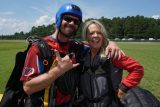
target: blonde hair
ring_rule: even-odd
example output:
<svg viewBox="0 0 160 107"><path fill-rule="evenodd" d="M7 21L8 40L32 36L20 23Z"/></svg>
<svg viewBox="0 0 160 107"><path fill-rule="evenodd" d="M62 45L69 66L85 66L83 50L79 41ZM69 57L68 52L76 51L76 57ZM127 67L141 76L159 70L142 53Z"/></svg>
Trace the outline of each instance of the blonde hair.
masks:
<svg viewBox="0 0 160 107"><path fill-rule="evenodd" d="M107 38L107 33L105 27L101 24L102 23L97 20L89 20L91 21L87 21L84 25L83 30L83 34L82 32L83 36L83 39L88 41L87 33L88 29L88 28L91 24L95 24L95 25L99 26L101 32L103 37L103 42L101 48L101 52L104 53L104 49L105 49L109 42Z"/></svg>

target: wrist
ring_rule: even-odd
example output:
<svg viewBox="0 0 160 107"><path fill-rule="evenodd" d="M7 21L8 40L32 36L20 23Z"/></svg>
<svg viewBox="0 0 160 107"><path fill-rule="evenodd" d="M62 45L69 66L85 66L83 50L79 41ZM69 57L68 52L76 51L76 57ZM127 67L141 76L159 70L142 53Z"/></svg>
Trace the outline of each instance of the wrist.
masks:
<svg viewBox="0 0 160 107"><path fill-rule="evenodd" d="M50 72L48 72L52 79L55 80L64 73L60 72L62 71L59 65L53 67L48 71Z"/></svg>
<svg viewBox="0 0 160 107"><path fill-rule="evenodd" d="M119 89L125 93L127 93L127 92L130 88L126 86L122 83L119 85Z"/></svg>

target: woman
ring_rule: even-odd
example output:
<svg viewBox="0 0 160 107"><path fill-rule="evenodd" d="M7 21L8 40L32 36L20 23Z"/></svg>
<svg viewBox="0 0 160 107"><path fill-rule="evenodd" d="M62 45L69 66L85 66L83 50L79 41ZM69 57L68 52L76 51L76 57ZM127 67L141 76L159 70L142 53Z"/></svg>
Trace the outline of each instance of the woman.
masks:
<svg viewBox="0 0 160 107"><path fill-rule="evenodd" d="M108 107L111 103L112 98L111 89L111 84L110 79L111 81L110 74L111 68L110 63L115 67L119 69L123 69L129 72L129 74L124 78L122 80L117 90L117 95L119 98L123 98L126 92L130 89L138 85L143 76L143 72L144 70L140 63L138 62L134 59L128 56L122 55L121 59L119 60L105 58L104 48L108 45L108 41L106 37L107 35L104 27L99 21L95 20L91 20L87 22L86 22L84 26L83 32L84 38L89 44L90 49L84 58L84 64L82 74L80 78L80 93L84 98L83 102L81 106L90 107Z"/></svg>

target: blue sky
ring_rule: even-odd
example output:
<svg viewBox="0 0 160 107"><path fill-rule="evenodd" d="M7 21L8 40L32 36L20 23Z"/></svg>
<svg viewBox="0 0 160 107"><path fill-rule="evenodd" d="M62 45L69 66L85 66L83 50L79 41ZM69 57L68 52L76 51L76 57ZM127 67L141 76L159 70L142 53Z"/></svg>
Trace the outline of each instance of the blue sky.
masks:
<svg viewBox="0 0 160 107"><path fill-rule="evenodd" d="M16 32L25 31L23 32L28 32L31 30L32 26L37 26L45 24L46 25L50 24L54 22L55 22L55 16L56 12L62 4L67 3L73 3L81 7L83 14L83 19L90 18L99 18L103 16L107 18L120 17L132 16L141 15L148 17L160 18L160 0L0 0L0 35L13 34Z"/></svg>

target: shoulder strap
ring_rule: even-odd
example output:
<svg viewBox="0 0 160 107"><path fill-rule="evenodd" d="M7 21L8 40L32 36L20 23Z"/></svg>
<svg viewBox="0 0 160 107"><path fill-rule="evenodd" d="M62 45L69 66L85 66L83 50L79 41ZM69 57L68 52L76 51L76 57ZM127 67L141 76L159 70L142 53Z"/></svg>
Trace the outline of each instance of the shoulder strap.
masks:
<svg viewBox="0 0 160 107"><path fill-rule="evenodd" d="M109 78L106 79L108 79L109 89L111 93L112 98L114 101L116 105L116 106L120 107L124 107L122 103L121 103L119 98L117 97L117 93L115 89L114 91L114 87L112 79L112 72L115 72L111 70L115 70L113 68L113 66L110 59L108 59L108 61L107 59L105 63L108 64L109 65L109 69L110 69L108 73L109 74ZM106 63L106 62L107 62L108 63Z"/></svg>
<svg viewBox="0 0 160 107"><path fill-rule="evenodd" d="M28 43L29 41L29 47L31 44L35 44L39 50L40 54L41 54L41 58L43 62L44 68L44 72L48 71L50 68L52 64L53 60L52 56L54 55L54 50L51 50L47 42L43 39L39 37L35 36L30 36L32 37L27 38Z"/></svg>
<svg viewBox="0 0 160 107"><path fill-rule="evenodd" d="M33 44L38 48L41 55L40 56L41 60L42 58L44 68L43 73L48 71L50 68L53 62L53 55L55 55L54 50L51 50L47 42L43 39L39 37L33 37L33 36L27 39L28 43L29 41L29 46ZM45 87L44 93L44 97L43 102L44 106L48 106L49 98L48 100L49 96L50 86L46 88Z"/></svg>

